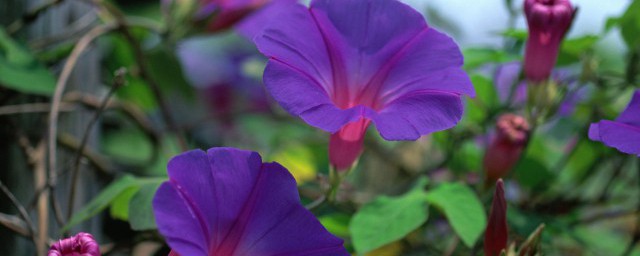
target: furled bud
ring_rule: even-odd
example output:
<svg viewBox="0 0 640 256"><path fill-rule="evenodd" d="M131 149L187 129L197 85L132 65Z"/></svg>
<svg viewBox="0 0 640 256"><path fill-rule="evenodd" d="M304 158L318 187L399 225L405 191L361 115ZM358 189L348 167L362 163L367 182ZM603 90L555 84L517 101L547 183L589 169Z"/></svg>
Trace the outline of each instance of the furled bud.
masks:
<svg viewBox="0 0 640 256"><path fill-rule="evenodd" d="M522 151L528 140L530 127L526 119L520 116L512 114L505 114L499 117L496 126L496 133L485 153L483 164L487 183L492 183L507 174L514 166L518 161L521 155Z"/></svg>
<svg viewBox="0 0 640 256"><path fill-rule="evenodd" d="M504 195L504 185L502 179L498 179L496 183L496 187L490 212L488 223L485 231L484 244L484 251L486 256L499 256L503 250L507 250L508 236L508 228L506 219L507 209L506 201Z"/></svg>
<svg viewBox="0 0 640 256"><path fill-rule="evenodd" d="M529 81L536 82L541 82L548 79L557 59L558 52L560 44L566 33L570 27L574 18L576 11L572 6L569 0L525 0L524 6L524 10L528 25L529 31L529 36L527 40L526 47L524 66L525 75Z"/></svg>
<svg viewBox="0 0 640 256"><path fill-rule="evenodd" d="M329 147L329 157L330 163L337 171L345 171L351 168L351 167L362 153L363 149L363 143L364 135L371 120L365 119L360 119L360 120L347 124L338 131L330 136Z"/></svg>
<svg viewBox="0 0 640 256"><path fill-rule="evenodd" d="M91 234L81 232L74 236L59 241L53 244L49 249L48 256L100 256L99 246Z"/></svg>

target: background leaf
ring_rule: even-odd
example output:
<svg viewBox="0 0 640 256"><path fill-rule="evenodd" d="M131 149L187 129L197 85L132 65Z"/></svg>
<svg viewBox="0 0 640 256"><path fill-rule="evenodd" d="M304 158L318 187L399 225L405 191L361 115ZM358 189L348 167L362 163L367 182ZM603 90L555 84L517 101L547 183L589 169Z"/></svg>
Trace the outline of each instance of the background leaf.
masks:
<svg viewBox="0 0 640 256"><path fill-rule="evenodd" d="M11 89L26 93L48 96L52 95L55 89L56 78L31 54L29 50L24 48L7 35L5 31L0 26L0 85L5 86Z"/></svg>
<svg viewBox="0 0 640 256"><path fill-rule="evenodd" d="M114 199L116 198L128 189L137 185L136 179L133 176L127 175L113 182L108 186L90 202L84 206L81 210L77 211L71 218L65 227L61 228L63 232L74 226L90 218L99 213L111 204Z"/></svg>
<svg viewBox="0 0 640 256"><path fill-rule="evenodd" d="M353 217L350 223L349 227L355 249L358 253L364 253L380 247L402 238L426 222L428 215L427 204L425 200L426 194L423 188L427 183L427 178L421 178L413 189L401 197L397 197L393 198L385 196L381 196L369 203L363 206Z"/></svg>
<svg viewBox="0 0 640 256"><path fill-rule="evenodd" d="M132 229L140 231L141 230L146 230L155 229L156 227L155 217L154 216L152 206L152 201L156 191L162 182L158 181L143 185L138 192L131 199L129 203L129 221Z"/></svg>
<svg viewBox="0 0 640 256"><path fill-rule="evenodd" d="M487 220L483 206L473 191L465 185L458 183L444 183L428 193L427 198L428 202L432 204L441 210L447 218L454 230L468 247L472 247L485 229Z"/></svg>

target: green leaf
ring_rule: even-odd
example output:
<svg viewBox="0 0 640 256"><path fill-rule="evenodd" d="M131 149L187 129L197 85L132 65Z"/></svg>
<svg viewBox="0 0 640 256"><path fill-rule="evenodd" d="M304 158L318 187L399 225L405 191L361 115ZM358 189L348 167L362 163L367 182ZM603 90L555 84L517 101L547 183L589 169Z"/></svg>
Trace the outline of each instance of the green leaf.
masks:
<svg viewBox="0 0 640 256"><path fill-rule="evenodd" d="M468 70L476 68L488 63L503 63L519 59L517 56L511 55L503 51L494 49L486 48L468 48L463 50L464 62L464 69Z"/></svg>
<svg viewBox="0 0 640 256"><path fill-rule="evenodd" d="M613 27L615 27L619 26L621 21L621 17L610 17L606 19L604 31L606 33L610 31Z"/></svg>
<svg viewBox="0 0 640 256"><path fill-rule="evenodd" d="M599 41L599 37L594 35L586 35L581 37L575 38L567 39L563 41L561 46L557 62L559 66L572 64L579 61L581 56L588 51L593 49L594 45Z"/></svg>
<svg viewBox="0 0 640 256"><path fill-rule="evenodd" d="M479 101L481 105L487 110L488 110L499 105L499 100L497 91L492 80L482 75L478 74L473 74L470 78L476 92L477 96L474 100Z"/></svg>
<svg viewBox="0 0 640 256"><path fill-rule="evenodd" d="M530 188L535 188L539 186L546 186L556 177L544 164L537 160L530 157L525 157L519 161L514 171L516 180L523 186Z"/></svg>
<svg viewBox="0 0 640 256"><path fill-rule="evenodd" d="M349 223L352 217L343 213L334 213L320 217L319 216L319 220L324 227L331 233L339 237L345 238L349 238Z"/></svg>
<svg viewBox="0 0 640 256"><path fill-rule="evenodd" d="M528 35L528 31L524 29L508 29L500 33L500 35L501 35L508 38L514 39L520 41L524 41L527 39Z"/></svg>
<svg viewBox="0 0 640 256"><path fill-rule="evenodd" d="M156 225L152 207L152 201L156 191L160 185L162 181L158 180L157 182L151 182L142 186L138 192L131 199L129 203L129 221L132 229L137 231L155 229Z"/></svg>
<svg viewBox="0 0 640 256"><path fill-rule="evenodd" d="M180 94L188 99L195 99L195 94L193 88L186 80L182 71L182 67L176 56L168 49L161 47L157 47L146 53L146 58L149 63L149 71L166 95Z"/></svg>
<svg viewBox="0 0 640 256"><path fill-rule="evenodd" d="M428 205L425 200L426 194L424 187L428 182L426 178L421 178L412 190L400 197L393 198L385 196L381 196L363 206L353 217L350 223L349 228L355 250L359 253L365 253L402 238L425 223L428 217Z"/></svg>
<svg viewBox="0 0 640 256"><path fill-rule="evenodd" d="M105 57L104 64L107 70L115 70L124 67L130 70L135 70L137 69L133 50L127 41L120 35L108 35L101 41L104 45ZM125 79L127 82L127 86L121 87L117 90L116 95L119 99L134 103L146 111L154 110L157 106L155 98L148 84L134 72L127 72ZM137 37L137 40L143 40L144 36L140 37Z"/></svg>
<svg viewBox="0 0 640 256"><path fill-rule="evenodd" d="M141 189L137 186L132 186L127 189L119 195L112 201L110 209L110 214L114 219L118 219L128 221L129 211L129 203L132 197Z"/></svg>
<svg viewBox="0 0 640 256"><path fill-rule="evenodd" d="M447 218L450 224L454 230L466 245L471 248L475 243L486 227L486 215L482 204L472 190L465 185L458 183L444 183L428 193L427 196L427 201L442 211Z"/></svg>
<svg viewBox="0 0 640 256"><path fill-rule="evenodd" d="M620 17L619 23L621 34L628 47L631 49L637 49L640 45L640 33L637 32L640 31L640 0L634 0L629 6L621 18Z"/></svg>
<svg viewBox="0 0 640 256"><path fill-rule="evenodd" d="M6 33L0 26L0 85L5 86L8 88L22 92L46 96L52 95L55 89L56 79L29 51L14 41Z"/></svg>
<svg viewBox="0 0 640 256"><path fill-rule="evenodd" d="M113 157L120 162L128 164L137 164L144 163L153 156L153 145L144 133L136 129L124 129L122 130L114 131L105 133L102 139L102 148L106 154Z"/></svg>
<svg viewBox="0 0 640 256"><path fill-rule="evenodd" d="M472 172L474 171L479 172L482 168L483 149L474 141L466 141L457 149L455 154L453 154L452 158L448 166L452 171L460 173Z"/></svg>
<svg viewBox="0 0 640 256"><path fill-rule="evenodd" d="M76 225L90 218L99 213L111 204L117 197L130 188L137 185L136 179L133 176L127 175L113 182L108 186L91 201L80 210L74 214L67 224L63 227L61 231L63 232Z"/></svg>

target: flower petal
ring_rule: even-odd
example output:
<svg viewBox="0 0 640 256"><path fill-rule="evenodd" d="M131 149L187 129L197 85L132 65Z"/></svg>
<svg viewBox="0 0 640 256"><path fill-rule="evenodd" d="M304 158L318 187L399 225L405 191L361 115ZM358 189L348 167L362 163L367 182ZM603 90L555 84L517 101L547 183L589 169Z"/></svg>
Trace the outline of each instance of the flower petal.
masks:
<svg viewBox="0 0 640 256"><path fill-rule="evenodd" d="M327 96L323 89L304 73L299 71L276 59L273 59L268 62L265 72L269 74L264 76L265 85L275 99L279 102L282 107L293 115L299 116L304 120L311 125L330 132L334 132L340 129L344 124L360 119L362 110L359 108L354 108L346 110L342 110L336 107Z"/></svg>
<svg viewBox="0 0 640 256"><path fill-rule="evenodd" d="M452 93L430 92L424 92L411 95L407 95L394 101L378 114L371 118L383 138L387 140L414 140L425 134L453 127L461 118L463 111L463 105L459 96Z"/></svg>
<svg viewBox="0 0 640 256"><path fill-rule="evenodd" d="M501 102L506 102L509 98L509 96L515 89L512 101L517 105L518 105L526 101L526 83L524 83L518 79L522 69L522 64L519 62L510 62L501 65L497 67L494 77L494 81L498 95L500 98Z"/></svg>
<svg viewBox="0 0 640 256"><path fill-rule="evenodd" d="M319 255L320 253L345 254L346 250L342 246L342 241L332 235L300 204L295 181L286 169L276 164L263 164L261 158L257 153L229 148L212 148L205 153L199 150L190 151L175 157L169 162L168 169L170 180L162 184L155 197L153 204L159 231L164 235L173 252L184 255L268 255L292 253L303 255Z"/></svg>
<svg viewBox="0 0 640 256"><path fill-rule="evenodd" d="M261 177L255 185L260 188L260 193L257 193L253 201L251 217L246 224L242 243L236 253L241 255L349 255L342 245L341 240L329 234L327 230L317 221L313 215L300 204L295 179L285 168L276 163L265 163L261 171Z"/></svg>
<svg viewBox="0 0 640 256"><path fill-rule="evenodd" d="M273 0L264 6L245 17L239 22L235 26L235 30L241 35L250 40L252 40L255 36L259 35L274 17L280 17L280 15L288 10L293 4L297 3L297 0Z"/></svg>
<svg viewBox="0 0 640 256"><path fill-rule="evenodd" d="M454 93L460 95L464 94L474 97L475 91L466 72L462 71L463 58L459 49L453 40L449 37L433 29L429 28L418 35L403 48L404 53L398 57L382 85L381 96L384 102L390 102L406 94L424 90L431 90Z"/></svg>
<svg viewBox="0 0 640 256"><path fill-rule="evenodd" d="M623 112L619 115L616 121L633 125L640 128L640 90L634 91L634 93L630 102Z"/></svg>
<svg viewBox="0 0 640 256"><path fill-rule="evenodd" d="M200 150L193 150L172 158L169 162L168 169L170 180L159 187L153 201L153 207L159 231L164 234L168 244L181 255L207 255L210 247L210 238L212 234L212 221L207 214L215 212L213 207L216 203L214 188L209 184L213 177L209 168L206 153Z"/></svg>
<svg viewBox="0 0 640 256"><path fill-rule="evenodd" d="M240 214L251 200L252 193L255 188L262 162L261 156L254 152L239 150L231 148L212 148L207 151L209 162L209 167L213 175L213 180L209 180L209 186L215 187L215 204L212 203L210 194L208 204L212 206L212 211L208 213L208 216L215 217L215 232L216 236L212 238L214 242L214 246L219 247L224 241L222 239L230 234L234 228L235 222Z"/></svg>
<svg viewBox="0 0 640 256"><path fill-rule="evenodd" d="M326 90L332 79L331 67L326 45L322 36L309 11L303 6L299 4L294 4L289 10L287 14L277 19L272 20L269 25L264 29L262 34L256 37L254 40L260 52L261 52L272 60L276 60L288 66L307 77L313 86L321 85ZM270 72L265 71L265 82L269 81Z"/></svg>
<svg viewBox="0 0 640 256"><path fill-rule="evenodd" d="M337 105L346 104L339 101L356 101L362 92L367 92L372 83L379 83L375 77L384 77L381 71L386 72L393 63L389 62L397 55L402 55L405 45L427 28L424 18L416 11L410 7L397 1L347 0L335 1L327 0L312 1L310 10L323 36L333 67L333 85L336 95L332 97Z"/></svg>
<svg viewBox="0 0 640 256"><path fill-rule="evenodd" d="M603 120L598 123L592 124L589 132L589 136L592 140L601 141L607 146L615 148L624 153L636 155L640 155L640 127L631 126L631 125L614 121Z"/></svg>

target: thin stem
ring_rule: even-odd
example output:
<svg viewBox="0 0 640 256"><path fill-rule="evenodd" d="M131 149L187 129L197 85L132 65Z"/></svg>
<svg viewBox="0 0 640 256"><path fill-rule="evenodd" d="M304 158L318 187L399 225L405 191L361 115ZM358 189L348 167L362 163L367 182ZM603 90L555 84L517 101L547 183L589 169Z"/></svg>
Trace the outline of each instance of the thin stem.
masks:
<svg viewBox="0 0 640 256"><path fill-rule="evenodd" d="M48 140L48 168L49 172L48 183L52 192L57 182L56 161L57 160L56 143L58 120L61 105L62 95L65 90L67 83L72 71L76 65L81 53L98 37L115 29L116 27L112 24L108 24L93 28L93 29L80 39L73 49L67 61L64 66L60 76L56 84L56 88L52 100L51 111L49 117ZM59 223L62 220L57 202L51 191L52 202L54 205L54 212Z"/></svg>
<svg viewBox="0 0 640 256"><path fill-rule="evenodd" d="M319 197L319 198L312 202L306 205L305 208L310 211L312 211L317 208L323 205L327 202L327 196L325 195L323 195Z"/></svg>
<svg viewBox="0 0 640 256"><path fill-rule="evenodd" d="M24 206L22 206L15 196L4 184L0 179L0 189L11 202L17 209L19 214L23 220L27 225L28 231L29 229L29 234L35 244L37 244L37 238L35 234L35 228L33 223L31 220L29 215Z"/></svg>
<svg viewBox="0 0 640 256"><path fill-rule="evenodd" d="M186 139L180 130L171 113L170 109L163 96L159 85L155 79L151 74L147 65L146 58L140 44L130 31L130 25L123 13L106 1L98 0L91 0L92 3L106 11L114 17L118 25L118 29L132 48L134 52L134 57L138 67L140 76L143 80L147 81L152 92L159 106L161 114L170 131L176 135L180 148L185 152L188 148Z"/></svg>
<svg viewBox="0 0 640 256"><path fill-rule="evenodd" d="M13 231L25 237L30 238L31 238L30 234L31 234L27 224L20 218L16 216L0 213L0 224Z"/></svg>
<svg viewBox="0 0 640 256"><path fill-rule="evenodd" d="M126 69L120 68L122 69L117 70L112 86L108 93L104 98L98 109L96 110L94 115L88 124L83 135L81 139L80 144L77 150L74 162L74 168L72 172L71 185L68 203L67 220L69 220L72 216L75 199L77 184L79 182L79 178L80 162L82 158L84 150L88 141L89 136L91 133L93 127L97 122L103 112L106 108L110 99L116 91L119 88L125 84L124 76L126 73Z"/></svg>
<svg viewBox="0 0 640 256"><path fill-rule="evenodd" d="M51 104L47 103L25 103L27 104L12 105L4 106L0 106L0 115L10 115L21 114L50 112ZM74 105L66 103L60 103L60 111L70 111L74 110Z"/></svg>

